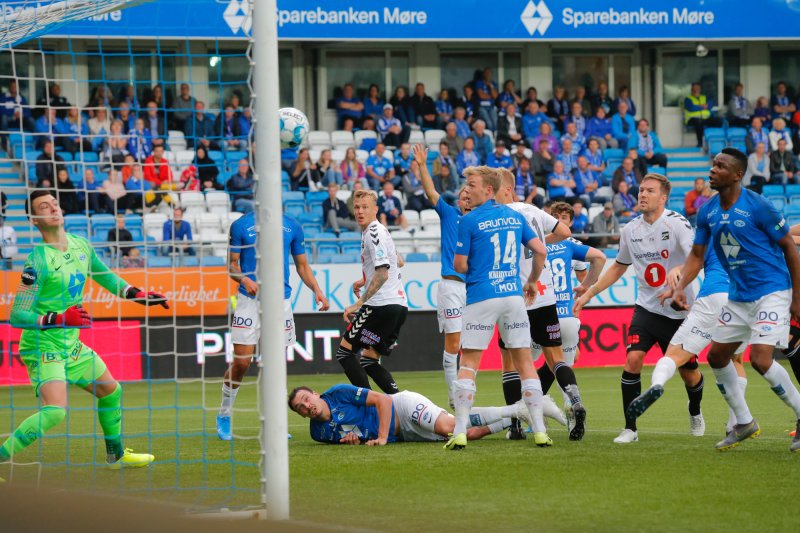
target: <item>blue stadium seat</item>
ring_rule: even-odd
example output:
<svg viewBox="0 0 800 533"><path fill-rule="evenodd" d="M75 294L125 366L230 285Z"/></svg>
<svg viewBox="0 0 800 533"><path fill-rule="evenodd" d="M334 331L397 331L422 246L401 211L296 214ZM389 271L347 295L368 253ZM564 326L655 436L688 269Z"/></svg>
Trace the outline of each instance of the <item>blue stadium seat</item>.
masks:
<svg viewBox="0 0 800 533"><path fill-rule="evenodd" d="M781 196L781 197L785 196L785 190L783 185L764 185L762 190L762 194L767 197L774 196Z"/></svg>
<svg viewBox="0 0 800 533"><path fill-rule="evenodd" d="M93 216L90 221L93 236L94 235L101 235L105 237L109 229L113 228L116 224L114 216L109 214L98 214Z"/></svg>
<svg viewBox="0 0 800 533"><path fill-rule="evenodd" d="M303 223L302 227L305 238L315 238L318 234L322 232L322 227L320 224L308 223Z"/></svg>
<svg viewBox="0 0 800 533"><path fill-rule="evenodd" d="M430 254L430 260L433 262L437 262L441 261L441 253L439 252L434 252Z"/></svg>
<svg viewBox="0 0 800 533"><path fill-rule="evenodd" d="M778 211L783 211L786 206L786 201L785 197L774 196L770 196L768 199Z"/></svg>
<svg viewBox="0 0 800 533"><path fill-rule="evenodd" d="M618 254L618 249L614 249L611 248L603 250L607 258L610 259L616 258Z"/></svg>
<svg viewBox="0 0 800 533"><path fill-rule="evenodd" d="M800 224L800 215L789 215L791 216L787 216L786 221L787 219L787 223L790 227L795 225Z"/></svg>
<svg viewBox="0 0 800 533"><path fill-rule="evenodd" d="M302 224L317 224L321 226L323 222L323 218L321 212L317 211L318 212L306 212L302 213L297 216L298 221Z"/></svg>
<svg viewBox="0 0 800 533"><path fill-rule="evenodd" d="M239 160L247 158L248 154L246 151L229 151L225 153L225 160L230 163L234 163L238 165Z"/></svg>
<svg viewBox="0 0 800 533"><path fill-rule="evenodd" d="M603 151L604 158L607 160L613 159L620 160L624 159L625 155L622 149L616 148L608 148Z"/></svg>
<svg viewBox="0 0 800 533"><path fill-rule="evenodd" d="M423 253L414 252L412 253L408 253L405 257L406 262L412 263L413 262L428 262L429 259L427 254Z"/></svg>
<svg viewBox="0 0 800 533"><path fill-rule="evenodd" d="M299 201L305 203L305 196L303 192L299 191L288 191L282 194L282 199L285 201L289 200L294 201Z"/></svg>
<svg viewBox="0 0 800 533"><path fill-rule="evenodd" d="M334 242L319 242L317 245L317 250L320 255L324 253L334 255L342 253L338 243Z"/></svg>
<svg viewBox="0 0 800 533"><path fill-rule="evenodd" d="M668 206L669 209L675 211L679 213L684 214L685 205L683 196L671 195L669 199Z"/></svg>
<svg viewBox="0 0 800 533"><path fill-rule="evenodd" d="M331 263L336 264L347 264L357 262L359 261L359 257L351 254L345 255L339 254L331 256Z"/></svg>
<svg viewBox="0 0 800 533"><path fill-rule="evenodd" d="M747 135L747 129L740 127L732 127L727 129L727 139L730 144L739 142L743 144Z"/></svg>
<svg viewBox="0 0 800 533"><path fill-rule="evenodd" d="M128 229L135 228L142 228L142 216L135 214L129 214L125 216L125 224Z"/></svg>
<svg viewBox="0 0 800 533"><path fill-rule="evenodd" d="M791 184L786 186L785 191L785 195L788 199L789 205L800 205L800 185L795 184Z"/></svg>
<svg viewBox="0 0 800 533"><path fill-rule="evenodd" d="M215 267L224 266L226 263L225 258L216 256L204 256L201 262L201 266Z"/></svg>
<svg viewBox="0 0 800 533"><path fill-rule="evenodd" d="M318 264L329 264L334 260L332 259L338 255L338 254L323 253L319 253L315 262Z"/></svg>
<svg viewBox="0 0 800 533"><path fill-rule="evenodd" d="M199 259L196 257L189 256L185 256L181 258L181 266L188 267L198 267L199 265Z"/></svg>
<svg viewBox="0 0 800 533"><path fill-rule="evenodd" d="M345 254L355 254L360 255L361 251L361 246L360 242L358 243L351 242L347 241L341 245L342 253Z"/></svg>
<svg viewBox="0 0 800 533"><path fill-rule="evenodd" d="M156 256L152 256L147 258L147 266L150 268L167 268L172 267L172 260L170 257Z"/></svg>
<svg viewBox="0 0 800 533"><path fill-rule="evenodd" d="M305 205L303 202L293 201L295 200L283 201L283 209L284 213L294 218L298 219L305 214Z"/></svg>
<svg viewBox="0 0 800 533"><path fill-rule="evenodd" d="M64 218L64 223L66 232L74 233L79 230L81 230L85 233L89 232L88 231L88 217L85 215L75 214L70 215L66 215Z"/></svg>
<svg viewBox="0 0 800 533"><path fill-rule="evenodd" d="M309 192L305 194L305 199L307 204L310 205L318 203L320 204L329 197L327 191L315 191L313 192Z"/></svg>

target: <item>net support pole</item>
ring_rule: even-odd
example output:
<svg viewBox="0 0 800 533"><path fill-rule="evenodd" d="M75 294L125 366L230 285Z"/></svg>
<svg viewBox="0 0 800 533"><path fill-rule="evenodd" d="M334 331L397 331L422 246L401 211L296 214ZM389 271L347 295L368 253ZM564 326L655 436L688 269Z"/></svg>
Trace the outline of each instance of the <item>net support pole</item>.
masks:
<svg viewBox="0 0 800 533"><path fill-rule="evenodd" d="M268 520L287 520L289 516L288 424L286 403L287 391L286 378L287 374L284 341L283 292L283 237L281 189L280 145L278 111L279 107L277 18L276 0L260 0L250 2L253 24L253 67L255 139L256 210L258 262L257 276L260 281L260 295L261 327L258 353L262 355L260 375L262 487Z"/></svg>

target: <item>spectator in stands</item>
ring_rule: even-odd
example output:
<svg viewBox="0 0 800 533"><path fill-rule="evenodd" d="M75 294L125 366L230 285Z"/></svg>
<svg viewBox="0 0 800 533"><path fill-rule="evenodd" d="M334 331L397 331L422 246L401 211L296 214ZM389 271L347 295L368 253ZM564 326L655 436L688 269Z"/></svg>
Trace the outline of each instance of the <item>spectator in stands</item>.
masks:
<svg viewBox="0 0 800 533"><path fill-rule="evenodd" d="M515 193L519 199L527 203L531 203L534 198L538 199L539 203L543 203L543 199L537 195L536 186L536 180L532 171L529 159L522 159L515 173ZM541 205L536 206L541 208Z"/></svg>
<svg viewBox="0 0 800 533"><path fill-rule="evenodd" d="M541 123L546 122L550 125L551 129L555 125L552 121L546 114L542 112L539 104L535 100L527 104L526 111L522 118L522 128L526 143L534 150L536 150L535 140L540 133Z"/></svg>
<svg viewBox="0 0 800 533"><path fill-rule="evenodd" d="M573 148L572 142L569 138L565 138L561 146L561 152L556 157L556 159L562 162L564 166L564 171L569 174L573 174L575 169L577 168L577 152Z"/></svg>
<svg viewBox="0 0 800 533"><path fill-rule="evenodd" d="M95 88L86 107L86 111L92 119L95 117L98 109L102 108L106 109L110 107L112 108L116 106L116 103L113 96L110 91L106 86L101 85ZM128 86L126 96L126 98L133 109L138 108L138 103L134 105L135 101L135 91L133 86ZM132 100L130 95L133 95Z"/></svg>
<svg viewBox="0 0 800 533"><path fill-rule="evenodd" d="M356 153L355 149L351 147L346 150L345 157L339 166L342 174L343 188L355 190L354 184L361 182L365 189L368 185L366 178L365 168L357 159Z"/></svg>
<svg viewBox="0 0 800 533"><path fill-rule="evenodd" d="M223 150L243 151L247 150L247 140L242 136L240 123L235 109L231 104L227 104L223 112L216 118L215 131L220 138L219 144Z"/></svg>
<svg viewBox="0 0 800 533"><path fill-rule="evenodd" d="M497 99L499 95L496 84L492 79L493 74L492 69L487 67L483 69L482 77L474 82L474 86L479 106L478 109L478 118L482 120L487 128L494 132L497 128L497 109L495 105Z"/></svg>
<svg viewBox="0 0 800 533"><path fill-rule="evenodd" d="M462 96L458 98L455 110L459 107L463 108L465 112L464 117L468 125L467 128L468 130L473 121L477 119L475 115L475 110L478 106L476 94L471 84L464 84Z"/></svg>
<svg viewBox="0 0 800 533"><path fill-rule="evenodd" d="M448 146L450 153L456 156L460 153L463 148L465 138L458 135L457 127L455 122L451 122L446 125L445 130L446 134L442 141ZM456 108L463 110L463 108Z"/></svg>
<svg viewBox="0 0 800 533"><path fill-rule="evenodd" d="M535 101L538 105L540 111L545 112L546 110L546 106L545 102L538 98L538 92L535 86L530 86L526 92L526 97L520 107L527 110L530 103Z"/></svg>
<svg viewBox="0 0 800 533"><path fill-rule="evenodd" d="M780 139L777 143L777 150L770 153L770 175L771 173L770 183L785 184L789 183L794 184L799 183L796 174L797 170L796 159L793 153L791 152L785 139ZM776 122L782 119L776 119Z"/></svg>
<svg viewBox="0 0 800 533"><path fill-rule="evenodd" d="M187 120L191 117L194 106L192 97L190 91L190 87L188 83L181 83L178 97L173 102L169 115L168 126L172 129L184 131Z"/></svg>
<svg viewBox="0 0 800 533"><path fill-rule="evenodd" d="M58 169L65 167L63 158L54 151L54 144L50 139L44 141L42 148L42 152L37 158L35 167L36 171L37 184L37 188L46 188L53 187L55 183L55 179Z"/></svg>
<svg viewBox="0 0 800 533"><path fill-rule="evenodd" d="M753 106L744 95L744 87L742 83L737 83L734 88L734 93L731 97L728 103L729 123L731 126L742 127L749 127L753 113Z"/></svg>
<svg viewBox="0 0 800 533"><path fill-rule="evenodd" d="M55 141L55 134L58 130L63 129L60 119L57 118L56 113L56 109L52 108L48 108L44 114L35 123L34 129L36 136L36 147L42 149L46 140Z"/></svg>
<svg viewBox="0 0 800 533"><path fill-rule="evenodd" d="M467 110L463 107L456 107L454 111L454 124L456 125L457 135L463 139L466 139L471 133L471 129L470 123L467 119L466 114Z"/></svg>
<svg viewBox="0 0 800 533"><path fill-rule="evenodd" d="M354 210L354 193L359 190L364 190L366 187L363 180L361 181L357 181L353 183L353 188L351 193L346 203L349 214L351 218L355 219Z"/></svg>
<svg viewBox="0 0 800 533"><path fill-rule="evenodd" d="M231 176L226 184L226 188L233 202L234 210L245 214L251 212L254 208L255 204L253 198L254 179L247 159L244 158L239 161L237 173Z"/></svg>
<svg viewBox="0 0 800 533"><path fill-rule="evenodd" d="M522 99L517 93L515 87L515 82L509 78L503 85L503 90L499 95L497 99L497 104L500 109L500 114L504 113L508 113L507 107L509 104L513 104L516 110L522 103Z"/></svg>
<svg viewBox="0 0 800 533"><path fill-rule="evenodd" d="M341 128L344 118L348 117L352 118L356 127L360 126L362 120L364 108L364 103L355 96L352 83L346 83L343 88L342 96L338 97L335 102L339 127Z"/></svg>
<svg viewBox="0 0 800 533"><path fill-rule="evenodd" d="M92 208L92 204L98 205L95 209L104 212L113 214L130 212L133 206L131 202L132 198L128 196L126 188L122 181L120 173L115 169L112 168L109 172L108 177L96 191L95 193L87 193L89 196L89 207ZM86 176L84 177L86 183L93 180L93 176Z"/></svg>
<svg viewBox="0 0 800 533"><path fill-rule="evenodd" d="M768 135L771 151L774 151L778 149L778 142L783 139L786 143L786 149L792 152L793 146L791 131L786 126L786 122L781 118L777 118L773 120L773 128Z"/></svg>
<svg viewBox="0 0 800 533"><path fill-rule="evenodd" d="M395 152L393 164L395 172L395 175L402 179L410 170L410 164L413 159L411 155L411 149L409 143L404 143L397 152Z"/></svg>
<svg viewBox="0 0 800 533"><path fill-rule="evenodd" d="M578 85L575 89L573 98L570 100L571 110L575 110L575 105L576 103L581 105L580 111L583 117L587 119L592 116L592 111L591 103L587 96L586 88L582 85ZM583 134L585 133L579 126L579 131Z"/></svg>
<svg viewBox="0 0 800 533"><path fill-rule="evenodd" d="M136 120L134 129L128 134L127 151L133 156L135 161L139 162L143 162L152 154L153 148L152 142L149 130L145 126L145 121L140 118Z"/></svg>
<svg viewBox="0 0 800 533"><path fill-rule="evenodd" d="M478 155L482 164L485 164L489 155L494 150L492 139L489 134L486 133L486 126L482 120L476 120L473 124L473 132L469 135L475 141L475 151Z"/></svg>
<svg viewBox="0 0 800 533"><path fill-rule="evenodd" d="M562 147L565 140L569 140L572 146L571 151L575 156L580 153L585 149L586 141L583 135L579 134L577 130L577 125L574 121L566 124L566 131L561 138Z"/></svg>
<svg viewBox="0 0 800 533"><path fill-rule="evenodd" d="M508 103L505 108L505 113L498 117L498 124L496 138L499 141L504 141L507 146L524 143L522 121L517 112L516 104L512 103Z"/></svg>
<svg viewBox="0 0 800 533"><path fill-rule="evenodd" d="M623 181L618 184L619 189L613 198L612 203L615 215L618 217L619 222L624 223L628 222L633 218L638 215L638 201L631 193L630 195L627 182Z"/></svg>
<svg viewBox="0 0 800 533"><path fill-rule="evenodd" d="M434 173L432 177L434 187L445 202L451 205L455 205L457 199L458 183L458 178L452 166L446 165L441 165L438 169L434 169Z"/></svg>
<svg viewBox="0 0 800 533"><path fill-rule="evenodd" d="M628 155L626 156L633 160L634 169L637 169L639 173L643 176L647 174L648 170L647 164L643 158L639 156L638 151L636 147L630 147L628 150Z"/></svg>
<svg viewBox="0 0 800 533"><path fill-rule="evenodd" d="M164 140L167 136L167 128L164 114L155 100L149 100L146 105L146 110L141 115L145 122L145 125L150 133L152 144L155 146L164 144Z"/></svg>
<svg viewBox="0 0 800 533"><path fill-rule="evenodd" d="M407 202L406 208L412 210L419 212L426 209L433 209L434 206L425 195L424 189L422 185L419 165L416 160L412 159L411 164L409 168L409 172L403 176L403 190L405 194Z"/></svg>
<svg viewBox="0 0 800 533"><path fill-rule="evenodd" d="M308 148L301 148L298 152L298 156L293 163L290 174L290 186L292 191L306 190L311 191L315 191L319 189L319 185L320 179L316 163L311 160Z"/></svg>
<svg viewBox="0 0 800 533"><path fill-rule="evenodd" d="M551 134L552 128L551 123L547 122L543 122L540 126L539 135L534 138L532 146L537 147L543 143L548 144L548 151L557 156L560 152L561 148L560 144L557 138Z"/></svg>
<svg viewBox="0 0 800 533"><path fill-rule="evenodd" d="M121 120L115 119L111 124L111 128L108 136L104 140L102 150L102 160L111 165L117 165L121 166L124 162L125 157L128 153L128 145L129 137L122 132L123 126Z"/></svg>
<svg viewBox="0 0 800 533"><path fill-rule="evenodd" d="M183 209L176 207L173 210L173 219L164 222L162 240L171 243L162 247L162 255L169 255L174 253L179 254L187 254L190 256L195 256L195 249L189 244L183 243L182 241L189 243L193 240L191 225L187 221L183 220Z"/></svg>
<svg viewBox="0 0 800 533"><path fill-rule="evenodd" d="M618 143L619 148L626 149L631 135L635 132L636 128L634 117L628 113L628 105L623 101L621 101L618 108L617 113L612 116L611 123L612 135Z"/></svg>
<svg viewBox="0 0 800 533"><path fill-rule="evenodd" d="M492 168L505 168L513 173L514 168L513 161L510 155L506 153L506 145L504 141L498 140L495 146L495 150L488 155L485 164Z"/></svg>
<svg viewBox="0 0 800 533"><path fill-rule="evenodd" d="M514 150L510 149L513 167L517 169L522 159L527 159L533 154L528 152L528 150L524 143L520 143L516 145Z"/></svg>
<svg viewBox="0 0 800 533"><path fill-rule="evenodd" d="M545 187L547 182L547 178L554 170L554 165L556 158L551 151L549 143L546 142L536 145L536 150L533 155L532 162L532 168L537 186Z"/></svg>
<svg viewBox="0 0 800 533"><path fill-rule="evenodd" d="M111 124L106 107L94 108L94 115L89 119L88 124L90 140L95 151L101 151L106 137L111 131Z"/></svg>
<svg viewBox="0 0 800 533"><path fill-rule="evenodd" d="M126 227L126 219L124 213L117 213L115 220L115 227L108 230L106 240L107 242L112 243L109 247L112 253L115 257L128 256L133 246L119 246L120 242L133 242L133 237L131 233Z"/></svg>
<svg viewBox="0 0 800 533"><path fill-rule="evenodd" d="M244 139L248 139L252 128L252 111L250 107L245 107L238 115L239 122L241 134Z"/></svg>
<svg viewBox="0 0 800 533"><path fill-rule="evenodd" d="M373 190L379 190L386 181L391 181L394 186L399 186L401 182L400 176L395 176L395 172L391 160L385 156L385 144L379 143L376 147L374 153L370 155L366 162L366 174L369 185Z"/></svg>
<svg viewBox="0 0 800 533"><path fill-rule="evenodd" d="M600 176L589 168L588 163L588 159L582 155L577 158L577 167L573 174L576 185L575 190L576 194L579 195L586 205L590 205L596 202L601 203L609 200L609 198L598 196L598 191L602 185Z"/></svg>
<svg viewBox="0 0 800 533"><path fill-rule="evenodd" d="M353 217L349 214L346 202L338 199L337 195L339 188L336 182L332 182L327 185L328 197L323 202L322 206L325 219L325 228L330 227L338 238L342 227L350 231L358 231L358 225Z"/></svg>
<svg viewBox="0 0 800 533"><path fill-rule="evenodd" d="M470 136L465 139L463 148L456 159L457 172L461 179L464 179L463 173L466 168L472 166L477 166L481 164L480 157L474 149L475 143L474 138Z"/></svg>
<svg viewBox="0 0 800 533"><path fill-rule="evenodd" d="M219 172L219 170L215 162L209 157L206 149L202 146L197 146L194 163L198 170L198 176L201 183L209 182L217 183L217 179Z"/></svg>
<svg viewBox="0 0 800 533"><path fill-rule="evenodd" d="M394 116L394 110L391 104L388 103L383 106L382 115L378 118L376 127L379 138L386 146L399 146L407 141L410 134L410 128L403 125L399 119Z"/></svg>
<svg viewBox="0 0 800 533"><path fill-rule="evenodd" d="M636 107L633 101L630 96L630 90L628 86L622 85L618 91L618 96L614 100L612 104L612 109L613 113L617 113L619 110L619 105L621 102L625 102L627 106L628 112L632 117L635 117L637 113L636 111Z"/></svg>
<svg viewBox="0 0 800 533"><path fill-rule="evenodd" d="M585 135L587 125L587 121L583 113L583 108L580 102L574 100L570 105L570 112L566 118L565 123L567 127L571 124L575 125L576 133L582 137L586 136Z"/></svg>
<svg viewBox="0 0 800 533"><path fill-rule="evenodd" d="M441 129L453 119L453 107L450 101L449 91L446 89L441 89L439 96L435 103L435 107L437 115L437 127Z"/></svg>
<svg viewBox="0 0 800 533"><path fill-rule="evenodd" d="M437 113L435 104L433 100L425 91L425 87L423 83L417 83L415 87L415 94L410 98L412 107L413 106L417 124L423 128L430 129L439 127L437 121Z"/></svg>
<svg viewBox="0 0 800 533"><path fill-rule="evenodd" d="M554 87L553 98L550 99L547 104L547 114L553 121L556 127L559 131L563 131L566 118L570 111L570 105L564 87L558 85Z"/></svg>
<svg viewBox="0 0 800 533"><path fill-rule="evenodd" d="M160 114L165 118L165 110L171 106L165 97L162 85L160 84L155 84L149 94L149 99L155 102Z"/></svg>
<svg viewBox="0 0 800 533"><path fill-rule="evenodd" d="M589 168L599 174L603 173L606 167L606 166L602 150L600 148L599 140L596 138L592 138L588 140L587 147L582 154L587 158Z"/></svg>
<svg viewBox="0 0 800 533"><path fill-rule="evenodd" d="M137 118L130 110L128 102L121 102L117 111L116 116L123 124L123 133L126 134L130 133L135 127L135 125Z"/></svg>
<svg viewBox="0 0 800 533"><path fill-rule="evenodd" d="M119 99L117 106L123 102L127 103L132 111L135 113L139 110L140 106L137 98L134 86L129 84L125 86L120 90ZM97 96L92 98L88 107L92 108L100 106L110 105L111 103L108 98L100 95L99 90L105 91L105 88L97 87L98 92Z"/></svg>
<svg viewBox="0 0 800 533"><path fill-rule="evenodd" d="M146 207L150 207L157 204L155 201L157 197L152 191L152 184L144 179L144 175L142 167L140 163L134 163L131 168L131 175L124 183L127 194L127 199L130 207L135 211L141 212Z"/></svg>
<svg viewBox="0 0 800 533"><path fill-rule="evenodd" d="M343 183L343 178L341 173L332 159L332 153L330 149L325 149L320 153L320 157L316 165L318 174L319 174L321 185L326 186L332 183L337 184L337 187Z"/></svg>
<svg viewBox="0 0 800 533"><path fill-rule="evenodd" d="M771 100L770 105L772 112L772 116L773 120L779 118L783 119L786 123L790 122L794 113L797 109L796 105L790 99L787 93L787 87L785 82L779 81L776 85L776 91Z"/></svg>
<svg viewBox="0 0 800 533"><path fill-rule="evenodd" d="M755 151L748 156L748 164L746 172L742 180L742 185L760 194L762 193L763 185L770 181L770 158L764 142L758 142L755 147Z"/></svg>
<svg viewBox="0 0 800 533"><path fill-rule="evenodd" d="M754 152L758 143L762 143L768 148L771 144L768 133L764 127L762 119L758 117L752 117L752 124L745 139L747 153L750 154Z"/></svg>
<svg viewBox="0 0 800 533"><path fill-rule="evenodd" d="M212 119L205 114L205 103L196 99L194 106L194 112L186 122L184 133L188 148L193 148L202 144L207 150L214 150L218 148L217 144L211 140L214 136L214 123Z"/></svg>
<svg viewBox="0 0 800 533"><path fill-rule="evenodd" d="M623 160L621 165L614 172L612 180L612 189L615 193L619 191L619 183L625 181L628 185L629 191L633 196L638 196L639 185L643 177L643 176L639 170L635 168L633 159L628 157Z"/></svg>
<svg viewBox="0 0 800 533"><path fill-rule="evenodd" d="M764 127L770 128L771 126L772 119L769 101L766 97L762 96L757 99L755 107L753 112L753 116L761 119L763 123Z"/></svg>
<svg viewBox="0 0 800 533"><path fill-rule="evenodd" d="M457 179L456 163L450 154L449 145L443 139L439 145L439 152L432 165L433 176L441 174L441 168L446 166L451 168L450 169L449 177L450 175L455 182Z"/></svg>
<svg viewBox="0 0 800 533"><path fill-rule="evenodd" d="M98 185L95 179L94 171L90 166L84 169L83 179L80 188L81 190L78 195L80 205L85 206L90 212L98 213L102 211L101 207L100 196L98 192ZM109 178L114 171L109 172ZM108 178L104 183L108 183ZM123 187L123 195L124 193L124 185Z"/></svg>
<svg viewBox="0 0 800 533"><path fill-rule="evenodd" d="M631 148L636 148L639 156L650 166L657 166L667 168L668 160L657 134L649 129L649 120L643 118L639 120L636 130L631 137Z"/></svg>
<svg viewBox="0 0 800 533"><path fill-rule="evenodd" d="M141 256L141 252L139 248L131 248L129 255L121 257L121 261L120 266L125 269L130 269L134 268L141 269L146 266L146 257Z"/></svg>
<svg viewBox="0 0 800 533"><path fill-rule="evenodd" d="M45 107L56 108L57 110L57 115L59 119L64 119L66 116L68 108L72 107L68 100L61 93L61 86L57 83L52 83L49 87L49 94L44 94L37 100L36 104L43 112Z"/></svg>
<svg viewBox="0 0 800 533"><path fill-rule="evenodd" d="M4 270L12 270L12 257L18 253L17 238L16 232L12 226L6 224L3 215L0 215L0 262L2 263Z"/></svg>
<svg viewBox="0 0 800 533"><path fill-rule="evenodd" d="M599 248L605 248L612 244L619 243L619 235L620 229L619 222L614 213L613 204L610 202L605 202L603 211L596 216L592 222L591 229L591 233L602 234L611 234L601 237L597 237L590 239L590 245ZM576 225L573 222L573 232Z"/></svg>
<svg viewBox="0 0 800 533"><path fill-rule="evenodd" d="M574 179L569 173L565 171L563 162L557 159L553 165L553 172L547 177L547 191L550 200L555 201L563 200L566 198L571 198L575 196L574 190L576 186Z"/></svg>
<svg viewBox="0 0 800 533"><path fill-rule="evenodd" d="M604 107L600 105L595 112L595 116L589 120L584 134L587 139L596 139L601 149L612 148L617 148L619 145L613 134L611 121L608 117Z"/></svg>
<svg viewBox="0 0 800 533"><path fill-rule="evenodd" d="M405 217L402 212L402 205L400 199L394 196L394 187L391 181L385 181L382 185L382 193L378 200L378 209L379 221L385 226L399 226L405 230L409 227Z"/></svg>
<svg viewBox="0 0 800 533"><path fill-rule="evenodd" d="M573 212L573 224L571 228L574 233L580 233L584 232L589 224L588 215L583 202L581 199L578 198L571 201Z"/></svg>
<svg viewBox="0 0 800 533"><path fill-rule="evenodd" d="M82 211L74 185L70 178L68 171L66 167L61 167L57 170L55 186L57 190L58 202L64 215L77 214Z"/></svg>
<svg viewBox="0 0 800 533"><path fill-rule="evenodd" d="M598 108L603 108L606 116L612 116L613 102L609 94L608 85L605 81L601 81L599 84L596 92L592 99L592 109L596 115Z"/></svg>
<svg viewBox="0 0 800 533"><path fill-rule="evenodd" d="M691 84L691 93L684 100L684 124L694 127L697 141L697 147L703 147L704 131L706 127L717 127L721 126L721 121L712 114L713 106L713 101L701 93L701 84L696 82Z"/></svg>
<svg viewBox="0 0 800 533"><path fill-rule="evenodd" d="M696 221L697 213L700 207L696 207L697 199L702 195L706 185L704 178L700 177L695 179L692 190L686 193L684 197L684 214L693 225Z"/></svg>
<svg viewBox="0 0 800 533"><path fill-rule="evenodd" d="M363 116L372 118L376 122L383 112L384 102L380 97L380 88L375 84L370 84L367 95L363 101Z"/></svg>
<svg viewBox="0 0 800 533"><path fill-rule="evenodd" d="M19 131L21 130L30 131L34 130L34 123L31 117L31 110L25 97L18 92L17 80L11 78L8 82L8 88L6 92L0 96L0 131Z"/></svg>
<svg viewBox="0 0 800 533"><path fill-rule="evenodd" d="M394 115L400 120L404 127L417 127L415 113L409 97L408 97L406 89L404 86L397 86L393 95L389 102L394 107Z"/></svg>
<svg viewBox="0 0 800 533"><path fill-rule="evenodd" d="M84 152L88 152L92 151L92 145L89 139L89 129L80 112L75 106L68 110L64 119L59 121L56 125L56 141L65 151L74 155L80 151Z"/></svg>
<svg viewBox="0 0 800 533"><path fill-rule="evenodd" d="M153 146L153 153L144 161L143 170L145 180L149 182L154 190L169 190L173 189L173 176L172 171L168 162L164 156L164 145Z"/></svg>

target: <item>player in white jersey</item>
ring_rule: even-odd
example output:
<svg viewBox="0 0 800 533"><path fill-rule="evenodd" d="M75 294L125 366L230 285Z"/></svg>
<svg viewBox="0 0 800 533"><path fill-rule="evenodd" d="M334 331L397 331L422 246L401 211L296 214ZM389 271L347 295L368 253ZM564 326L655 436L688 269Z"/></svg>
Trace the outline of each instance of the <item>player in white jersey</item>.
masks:
<svg viewBox="0 0 800 533"><path fill-rule="evenodd" d="M575 422L569 433L570 440L581 440L585 431L586 411L582 404L574 372L570 366L565 363L562 350L561 331L557 310L552 275L547 261L537 283L537 298L526 306L533 345L539 347L540 353L544 353L546 364L539 370L543 393L547 393L555 378L570 400L569 410ZM547 213L530 204L514 202L515 176L504 168L495 169L502 183L496 197L498 204L504 204L521 214L541 242L554 243L571 236L569 228ZM532 270L532 260L523 248L518 259L521 279L526 279ZM513 363L500 338L500 347L503 352L504 390L510 389L507 371L513 368ZM508 438L520 438L512 434ZM509 394L506 401L513 397Z"/></svg>
<svg viewBox="0 0 800 533"><path fill-rule="evenodd" d="M440 218L441 244L441 279L437 288L437 315L440 332L444 333L443 368L451 406L452 404L452 382L457 378L458 354L460 350L463 308L466 304L466 286L464 276L453 269L453 260L457 238L458 224L460 217L470 211L463 187L458 196L457 207L447 204L436 189L427 167L427 159L428 149L419 143L413 147L413 155L419 166L421 173L421 180L425 194L433 205Z"/></svg>
<svg viewBox="0 0 800 533"><path fill-rule="evenodd" d="M378 210L376 193L369 190L354 191L354 212L356 220L362 230L362 280L353 284L358 300L344 310L344 318L348 326L339 346L336 356L351 383L357 387L370 388L369 377L387 394L395 394L399 390L390 372L380 364L380 357L389 355L395 345L401 328L407 316L408 306L400 271L403 264L389 232L377 219Z"/></svg>
<svg viewBox="0 0 800 533"><path fill-rule="evenodd" d="M626 427L613 442L623 444L639 441L636 420L627 415L628 406L641 392L641 371L646 353L657 343L664 353L688 313L684 310L677 310L670 305L662 305L658 297L668 286L667 274L676 266L684 263L691 249L694 236L690 223L681 215L665 208L671 189L668 179L664 175L649 173L642 179L639 192L639 210L642 216L632 220L621 230L620 249L615 263L605 271L594 285L576 301L574 311L577 315L593 296L602 292L619 280L632 263L638 282L638 294L628 334L626 363L622 375L621 384ZM689 399L690 427L701 425L697 417L703 417L700 408L704 379L698 368L697 361L693 360L678 369L685 383ZM688 299L693 300L694 292L687 289Z"/></svg>

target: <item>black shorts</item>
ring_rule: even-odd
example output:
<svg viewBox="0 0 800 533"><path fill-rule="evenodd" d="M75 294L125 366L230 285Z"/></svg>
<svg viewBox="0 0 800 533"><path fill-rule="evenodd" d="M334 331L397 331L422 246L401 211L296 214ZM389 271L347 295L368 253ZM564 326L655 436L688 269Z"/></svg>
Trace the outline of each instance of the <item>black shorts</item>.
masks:
<svg viewBox="0 0 800 533"><path fill-rule="evenodd" d="M627 337L627 352L636 351L648 352L657 343L664 354L665 353L673 337L682 323L684 319L675 319L651 312L636 304Z"/></svg>
<svg viewBox="0 0 800 533"><path fill-rule="evenodd" d="M352 351L356 353L363 348L373 348L375 352L381 356L388 356L395 346L400 330L406 319L408 309L404 306L395 304L380 306L362 306L347 329L344 337L352 346Z"/></svg>
<svg viewBox="0 0 800 533"><path fill-rule="evenodd" d="M531 337L534 343L542 347L554 347L562 345L561 336L560 323L558 319L557 307L554 303L553 305L527 310L529 320ZM502 339L498 334L498 346L502 349L506 349Z"/></svg>

